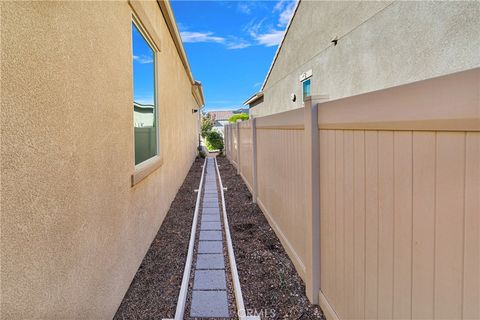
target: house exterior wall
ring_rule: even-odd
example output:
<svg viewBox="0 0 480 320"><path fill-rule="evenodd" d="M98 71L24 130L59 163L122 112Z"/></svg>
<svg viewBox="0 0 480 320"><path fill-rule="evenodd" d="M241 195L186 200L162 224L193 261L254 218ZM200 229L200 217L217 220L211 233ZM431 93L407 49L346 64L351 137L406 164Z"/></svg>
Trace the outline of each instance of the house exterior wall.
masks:
<svg viewBox="0 0 480 320"><path fill-rule="evenodd" d="M311 86L311 95L327 95L332 100L373 91L456 72L471 69L480 65L480 18L480 2L375 2L301 1L264 88L264 102L252 107L251 114L258 117L302 107L302 88L298 76L312 69ZM336 47L330 41L336 36L340 37ZM293 92L297 96L296 102L292 102L290 96Z"/></svg>
<svg viewBox="0 0 480 320"><path fill-rule="evenodd" d="M149 20L149 31L161 40L161 51L158 55L158 105L160 124L160 153L164 164L135 186L131 187L131 176L135 172L134 157L132 71L132 8L127 1L103 2L1 2L1 20L1 244L1 319L111 319L129 286L195 156L197 140L198 116L191 111L197 104L192 94L192 83L181 60L158 3L153 1L140 3L135 7L143 9L140 21Z"/></svg>

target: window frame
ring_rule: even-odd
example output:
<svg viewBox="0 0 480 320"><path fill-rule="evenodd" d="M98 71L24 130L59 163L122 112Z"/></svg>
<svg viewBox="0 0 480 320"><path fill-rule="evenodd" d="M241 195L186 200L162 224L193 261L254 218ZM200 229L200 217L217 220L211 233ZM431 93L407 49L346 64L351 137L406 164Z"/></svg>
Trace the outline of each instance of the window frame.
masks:
<svg viewBox="0 0 480 320"><path fill-rule="evenodd" d="M131 185L132 187L144 179L155 170L162 166L163 162L163 158L161 156L160 125L160 114L159 110L160 108L158 99L159 93L158 82L158 57L160 53L160 49L156 44L156 43L150 35L136 14L132 11L132 17L130 25L131 27L131 36L133 36L133 26L135 26L153 52L154 74L154 87L153 91L154 97L154 117L156 124L156 154L153 156L135 165L135 132L134 115L132 111L132 127L133 149L133 156L134 172L131 176ZM133 37L132 39L132 45L131 52L132 62L131 66L132 70L132 108L134 99L133 94Z"/></svg>

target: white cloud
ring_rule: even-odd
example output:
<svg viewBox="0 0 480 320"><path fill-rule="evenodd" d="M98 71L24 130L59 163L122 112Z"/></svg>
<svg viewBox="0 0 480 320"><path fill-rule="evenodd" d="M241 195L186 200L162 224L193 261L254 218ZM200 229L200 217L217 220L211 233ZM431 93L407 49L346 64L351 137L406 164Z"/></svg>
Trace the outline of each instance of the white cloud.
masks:
<svg viewBox="0 0 480 320"><path fill-rule="evenodd" d="M262 82L256 82L253 86L253 88L257 88L261 86L262 84Z"/></svg>
<svg viewBox="0 0 480 320"><path fill-rule="evenodd" d="M180 30L185 30L180 32L182 39L184 43L205 43L209 42L223 44L227 50L243 49L251 46L255 44L268 47L279 45L282 40L284 34L284 30L291 18L295 7L298 0L279 0L275 5L273 9L273 16L269 18L270 22L265 24L267 17L261 20L255 19L251 20L242 30L248 33L253 41L248 41L243 38L231 35L225 37L216 35L212 32L196 32L188 31L188 26L178 23ZM237 10L246 14L251 14L258 7L266 5L259 1L239 1L236 5Z"/></svg>
<svg viewBox="0 0 480 320"><path fill-rule="evenodd" d="M213 32L196 32L184 31L180 33L184 43L207 43L209 42L214 43L218 43L224 45L228 50L241 49L246 48L251 46L251 44L245 40L241 38L233 36L223 37L215 36Z"/></svg>
<svg viewBox="0 0 480 320"><path fill-rule="evenodd" d="M272 30L272 31L262 34L260 34L256 35L255 40L259 43L257 44L263 45L268 47L272 46L279 45L282 40L284 32L283 30Z"/></svg>
<svg viewBox="0 0 480 320"><path fill-rule="evenodd" d="M235 37L231 37L225 44L227 49L231 50L238 49L243 49L251 46L251 43L250 43L243 39Z"/></svg>
<svg viewBox="0 0 480 320"><path fill-rule="evenodd" d="M249 2L239 1L237 5L237 9L241 12L245 14L250 14L251 12L251 5L250 7Z"/></svg>
<svg viewBox="0 0 480 320"><path fill-rule="evenodd" d="M133 59L141 64L149 64L153 62L153 58L151 56L141 55L142 56L133 55Z"/></svg>
<svg viewBox="0 0 480 320"><path fill-rule="evenodd" d="M257 44L269 47L272 46L278 45L281 41L283 37L283 30L276 30L271 28L267 31L260 31L267 29L263 27L265 19L260 20L262 21L256 22L253 20L244 28L250 35L255 41Z"/></svg>
<svg viewBox="0 0 480 320"><path fill-rule="evenodd" d="M265 1L251 0L244 1L240 0L241 1L230 1L232 2L237 2L237 3L236 7L239 12L249 15L256 12L256 11L263 10L267 7L265 3Z"/></svg>
<svg viewBox="0 0 480 320"><path fill-rule="evenodd" d="M251 44L247 43L232 43L227 45L227 49L233 50L238 49L243 49L251 46Z"/></svg>
<svg viewBox="0 0 480 320"><path fill-rule="evenodd" d="M281 12L280 12L278 24L279 27L286 27L291 18L293 14L296 3L295 1L288 1L285 5Z"/></svg>
<svg viewBox="0 0 480 320"><path fill-rule="evenodd" d="M296 0L279 0L273 8L273 12L278 15L276 26L271 23L265 23L265 18L262 20L257 22L253 20L245 26L244 30L247 31L257 44L269 47L279 45L283 38L285 29L293 14L296 3Z"/></svg>
<svg viewBox="0 0 480 320"><path fill-rule="evenodd" d="M282 10L284 6L287 1L288 0L279 0L274 7L273 11L276 12Z"/></svg>
<svg viewBox="0 0 480 320"><path fill-rule="evenodd" d="M263 19L257 22L256 19L254 19L252 20L243 27L243 31L247 32L252 36L259 33L260 28L261 29L266 18L263 18Z"/></svg>
<svg viewBox="0 0 480 320"><path fill-rule="evenodd" d="M189 43L208 42L221 43L225 42L225 38L216 36L213 35L213 32L196 32L184 31L180 33L182 39L184 43Z"/></svg>

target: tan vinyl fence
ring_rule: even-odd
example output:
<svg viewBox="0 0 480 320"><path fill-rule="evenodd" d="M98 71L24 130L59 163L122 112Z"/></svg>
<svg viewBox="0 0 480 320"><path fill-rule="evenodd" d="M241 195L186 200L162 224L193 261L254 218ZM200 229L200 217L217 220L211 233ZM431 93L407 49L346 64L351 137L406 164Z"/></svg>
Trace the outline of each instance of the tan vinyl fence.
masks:
<svg viewBox="0 0 480 320"><path fill-rule="evenodd" d="M306 101L304 108L251 120L247 123L229 125L226 131L227 156L233 163L239 158L237 168L251 188L252 194L277 234L306 284L307 295L312 302L320 304L328 319L480 319L480 68L446 76L334 101L321 102L315 97Z"/></svg>

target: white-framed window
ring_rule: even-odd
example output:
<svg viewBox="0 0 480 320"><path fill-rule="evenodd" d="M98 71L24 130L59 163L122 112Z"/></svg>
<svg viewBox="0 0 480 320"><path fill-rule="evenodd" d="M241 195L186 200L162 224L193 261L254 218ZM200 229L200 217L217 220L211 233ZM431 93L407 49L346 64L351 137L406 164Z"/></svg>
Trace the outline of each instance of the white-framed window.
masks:
<svg viewBox="0 0 480 320"><path fill-rule="evenodd" d="M133 79L133 104L134 132L135 166L159 154L158 114L156 98L156 61L157 53L148 37L142 28L140 24L133 19L131 24L132 28L132 57Z"/></svg>

